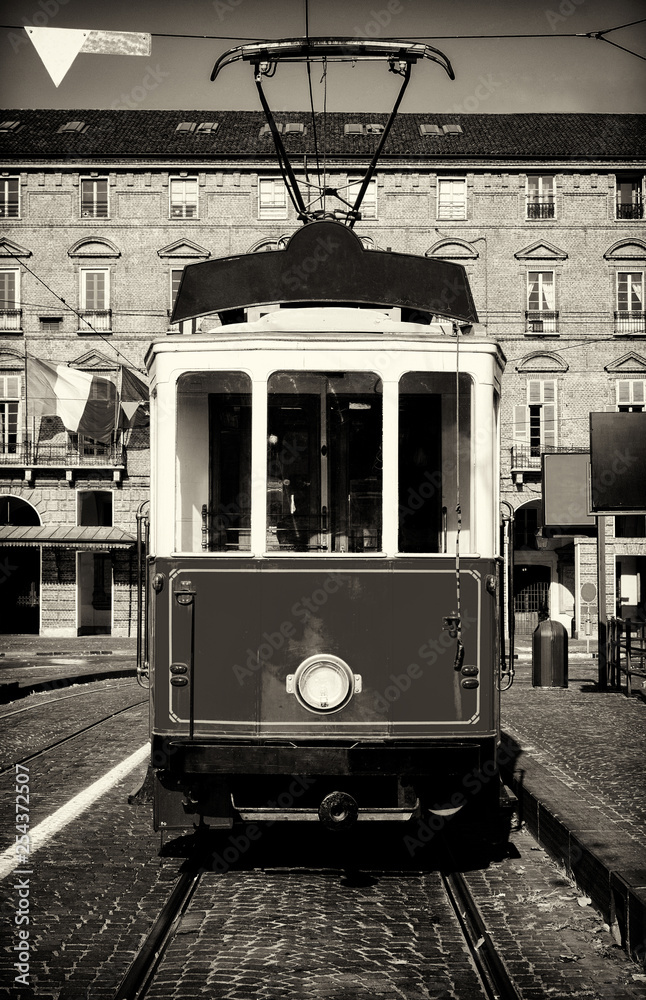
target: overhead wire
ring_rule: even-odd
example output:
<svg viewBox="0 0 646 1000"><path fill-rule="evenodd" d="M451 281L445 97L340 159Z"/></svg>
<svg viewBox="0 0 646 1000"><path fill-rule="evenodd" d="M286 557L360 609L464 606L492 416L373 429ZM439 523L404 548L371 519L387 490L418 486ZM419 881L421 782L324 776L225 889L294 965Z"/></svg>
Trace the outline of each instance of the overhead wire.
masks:
<svg viewBox="0 0 646 1000"><path fill-rule="evenodd" d="M85 323L91 332L97 336L119 356L123 358L134 370L144 373L144 369L137 365L121 351L99 331L94 328L90 322L83 317L82 313L72 306L61 296L50 287L44 279L43 279L19 257L10 251L6 250L7 255L12 257L33 276L59 301L69 310Z"/></svg>

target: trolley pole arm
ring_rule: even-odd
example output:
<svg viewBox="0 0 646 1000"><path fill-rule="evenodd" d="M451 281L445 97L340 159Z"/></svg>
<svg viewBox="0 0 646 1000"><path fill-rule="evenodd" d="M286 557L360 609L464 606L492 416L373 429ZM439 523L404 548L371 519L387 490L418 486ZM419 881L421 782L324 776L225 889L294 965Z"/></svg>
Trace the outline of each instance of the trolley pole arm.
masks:
<svg viewBox="0 0 646 1000"><path fill-rule="evenodd" d="M259 63L254 63L254 78L264 112L272 134L281 171L284 181L286 173L289 183L286 184L298 215L302 221L307 221L308 217L307 209L302 197L299 186L289 160L272 112L264 94L261 81L262 71Z"/></svg>
<svg viewBox="0 0 646 1000"><path fill-rule="evenodd" d="M375 170L383 148L386 142L411 76L411 63L407 61L405 71L394 69L394 59L389 66L392 72L399 73L404 77L399 93L372 159L369 165L358 193L348 221L349 228L353 228L358 216L360 207Z"/></svg>

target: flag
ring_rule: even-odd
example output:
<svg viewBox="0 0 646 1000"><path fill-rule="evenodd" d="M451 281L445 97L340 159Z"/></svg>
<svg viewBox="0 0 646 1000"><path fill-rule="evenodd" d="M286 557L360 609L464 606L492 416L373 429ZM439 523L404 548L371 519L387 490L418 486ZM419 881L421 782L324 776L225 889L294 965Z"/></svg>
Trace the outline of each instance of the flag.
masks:
<svg viewBox="0 0 646 1000"><path fill-rule="evenodd" d="M97 441L109 442L115 427L116 407L116 387L110 379L55 363L28 357L26 361L27 396L29 414L38 418L47 415L58 416L68 432L81 434Z"/></svg>
<svg viewBox="0 0 646 1000"><path fill-rule="evenodd" d="M149 388L143 380L131 370L123 367L122 372L120 402L120 418L119 423L120 427L131 429L135 426L144 427L149 425Z"/></svg>
<svg viewBox="0 0 646 1000"><path fill-rule="evenodd" d="M58 87L79 53L116 54L138 56L149 56L151 51L151 33L109 31L103 30L36 27L28 26L24 29L37 51L55 86Z"/></svg>

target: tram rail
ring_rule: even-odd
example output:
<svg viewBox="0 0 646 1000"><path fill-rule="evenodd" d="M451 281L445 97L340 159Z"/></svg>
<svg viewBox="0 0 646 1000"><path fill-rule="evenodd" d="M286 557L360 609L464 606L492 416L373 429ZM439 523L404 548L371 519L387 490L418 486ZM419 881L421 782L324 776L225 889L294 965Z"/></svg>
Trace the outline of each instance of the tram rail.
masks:
<svg viewBox="0 0 646 1000"><path fill-rule="evenodd" d="M495 944L463 874L440 859L437 871L423 873L425 878L438 880L443 889L449 908L457 921L477 975L483 995L488 1000L522 1000L522 995L515 985ZM209 854L205 851L196 855L190 862L188 869L181 874L115 994L113 1000L144 1000L155 983L155 978L173 942L181 930L183 920L191 915L187 912L208 869L204 864ZM377 871L370 868L370 876L375 877L393 875L392 871ZM311 868L304 875L317 874ZM411 875L411 871L404 871L401 876Z"/></svg>
<svg viewBox="0 0 646 1000"><path fill-rule="evenodd" d="M13 770L16 766L25 764L70 742L132 709L147 703L148 699L141 699L125 707L108 714L97 720L52 743L7 765L0 767L0 775Z"/></svg>

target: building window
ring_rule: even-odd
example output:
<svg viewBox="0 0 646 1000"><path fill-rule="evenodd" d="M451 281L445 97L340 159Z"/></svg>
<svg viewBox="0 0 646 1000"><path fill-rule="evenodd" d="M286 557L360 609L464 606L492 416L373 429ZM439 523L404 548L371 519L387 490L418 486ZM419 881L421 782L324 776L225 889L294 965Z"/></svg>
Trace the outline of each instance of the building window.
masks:
<svg viewBox="0 0 646 1000"><path fill-rule="evenodd" d="M553 271L529 271L527 278L527 295L526 332L541 334L558 332L558 313L555 309L555 277Z"/></svg>
<svg viewBox="0 0 646 1000"><path fill-rule="evenodd" d="M108 182L107 178L85 178L81 180L81 217L98 218L108 218Z"/></svg>
<svg viewBox="0 0 646 1000"><path fill-rule="evenodd" d="M79 491L77 495L77 526L94 526L113 527L113 496L111 491L97 490L90 491Z"/></svg>
<svg viewBox="0 0 646 1000"><path fill-rule="evenodd" d="M619 272L617 276L617 309L615 313L615 333L621 334L630 333L642 333L646 332L643 298L643 289L644 279L643 272Z"/></svg>
<svg viewBox="0 0 646 1000"><path fill-rule="evenodd" d="M531 469L540 470L542 453L555 451L557 444L556 380L529 380L527 384L527 403L514 406L512 465L514 469Z"/></svg>
<svg viewBox="0 0 646 1000"><path fill-rule="evenodd" d="M198 214L198 184L196 178L172 178L169 182L170 218L196 218Z"/></svg>
<svg viewBox="0 0 646 1000"><path fill-rule="evenodd" d="M0 454L16 454L18 441L19 414L21 383L20 375L14 374L0 375Z"/></svg>
<svg viewBox="0 0 646 1000"><path fill-rule="evenodd" d="M19 183L19 177L10 177L0 178L0 218L15 218L19 217L20 211L19 196L20 192Z"/></svg>
<svg viewBox="0 0 646 1000"><path fill-rule="evenodd" d="M616 219L643 219L643 203L642 190L643 180L641 175L621 175L616 177Z"/></svg>
<svg viewBox="0 0 646 1000"><path fill-rule="evenodd" d="M279 178L258 178L258 190L259 206L258 213L260 219L282 219L287 217L287 192L283 181Z"/></svg>
<svg viewBox="0 0 646 1000"><path fill-rule="evenodd" d="M377 218L377 182L376 178L371 178L362 200L359 211L363 219L373 219ZM354 204L363 182L361 179L350 179L348 185L346 199L352 206Z"/></svg>
<svg viewBox="0 0 646 1000"><path fill-rule="evenodd" d="M438 178L438 187L437 219L442 220L455 220L466 219L467 215L466 192L466 180L457 178Z"/></svg>
<svg viewBox="0 0 646 1000"><path fill-rule="evenodd" d="M615 515L615 537L622 538L646 538L646 515L640 514L633 514L631 515Z"/></svg>
<svg viewBox="0 0 646 1000"><path fill-rule="evenodd" d="M526 207L526 218L531 219L538 219L555 218L555 212L554 179L553 175L528 175L527 180Z"/></svg>
<svg viewBox="0 0 646 1000"><path fill-rule="evenodd" d="M20 270L16 268L0 270L0 332L20 332L22 311L20 307Z"/></svg>
<svg viewBox="0 0 646 1000"><path fill-rule="evenodd" d="M646 380L618 380L616 384L616 398L617 410L620 412L641 412L645 409L646 399Z"/></svg>
<svg viewBox="0 0 646 1000"><path fill-rule="evenodd" d="M61 333L63 320L62 316L39 316L40 324L40 330L41 334L53 335L55 336Z"/></svg>
<svg viewBox="0 0 646 1000"><path fill-rule="evenodd" d="M86 323L81 323L79 333L89 332L90 328L97 332L111 331L110 287L110 274L108 268L102 269L81 269L81 314Z"/></svg>
<svg viewBox="0 0 646 1000"><path fill-rule="evenodd" d="M170 303L168 311L168 316L170 320L183 274L183 268L171 268L170 273L170 284L169 288L170 298ZM192 334L197 332L197 319L193 319L180 322L182 323L169 324L168 333L177 334Z"/></svg>

